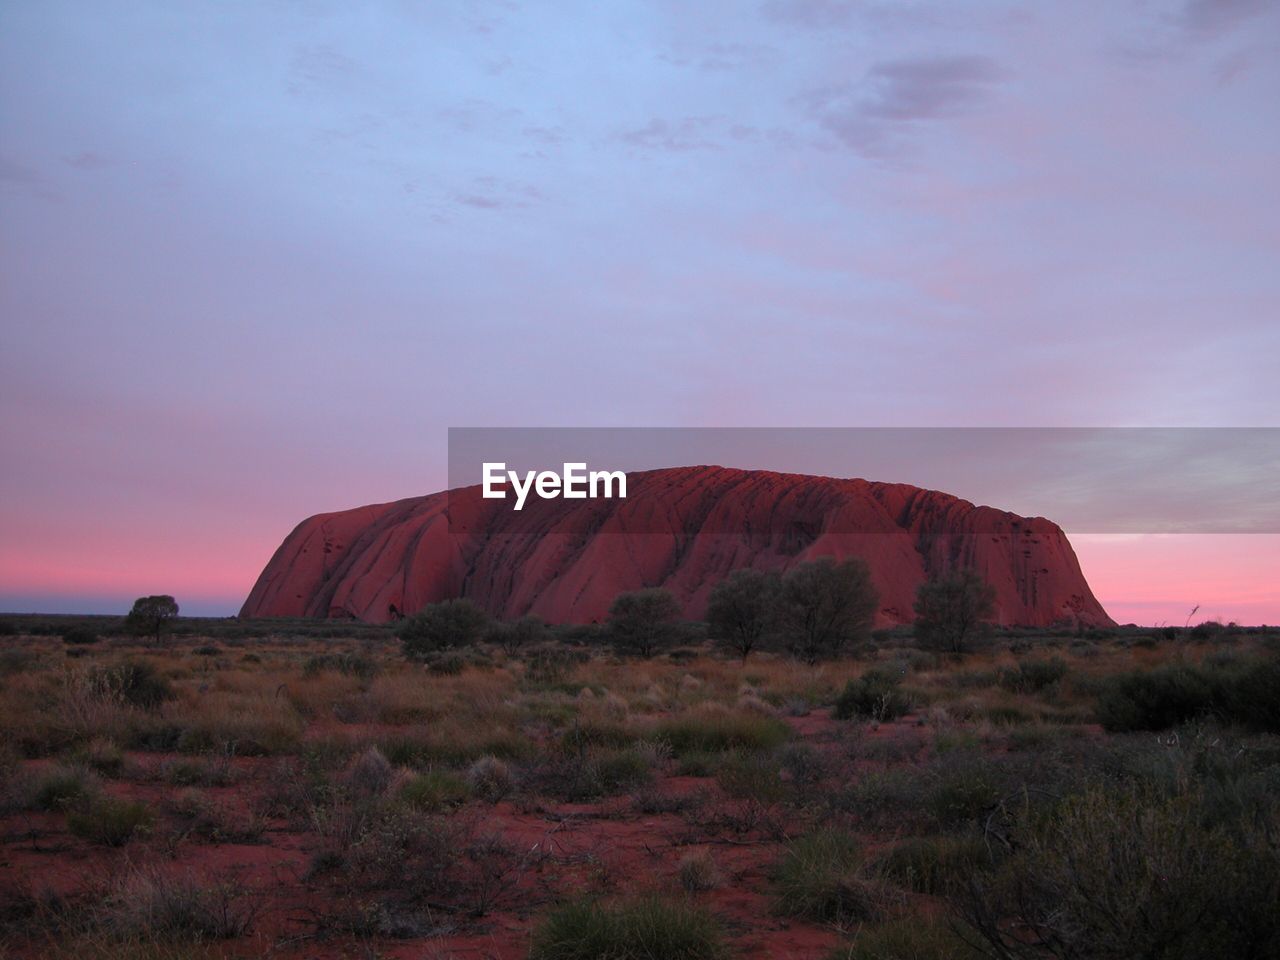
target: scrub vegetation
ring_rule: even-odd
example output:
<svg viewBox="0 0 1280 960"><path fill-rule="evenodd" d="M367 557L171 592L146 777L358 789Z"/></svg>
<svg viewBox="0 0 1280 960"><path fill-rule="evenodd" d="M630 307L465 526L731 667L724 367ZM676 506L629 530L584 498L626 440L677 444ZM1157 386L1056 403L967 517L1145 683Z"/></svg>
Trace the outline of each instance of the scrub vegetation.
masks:
<svg viewBox="0 0 1280 960"><path fill-rule="evenodd" d="M910 627L871 632L859 604L831 607L822 583L859 584L858 571L826 568L801 581L738 578L717 595L716 626L681 621L658 593L618 604L616 626L552 627L532 619L497 624L467 604L429 610L395 628L330 622L164 619L161 632L103 618L6 616L0 658L0 955L16 957L186 957L810 958L1260 958L1274 956L1280 926L1280 630L1218 626L1171 631L965 629L959 642L934 620L918 639ZM829 610L835 633L805 619L804 609Z"/></svg>

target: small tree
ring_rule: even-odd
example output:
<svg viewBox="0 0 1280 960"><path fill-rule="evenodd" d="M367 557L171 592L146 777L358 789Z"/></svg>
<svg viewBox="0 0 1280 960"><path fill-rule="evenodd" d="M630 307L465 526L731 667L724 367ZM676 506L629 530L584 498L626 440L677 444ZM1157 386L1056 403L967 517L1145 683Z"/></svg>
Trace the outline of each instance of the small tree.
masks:
<svg viewBox="0 0 1280 960"><path fill-rule="evenodd" d="M134 603L126 619L126 628L137 636L153 636L155 641L159 642L162 630L167 626L168 622L178 615L179 607L174 598L168 595L156 595L138 598Z"/></svg>
<svg viewBox="0 0 1280 960"><path fill-rule="evenodd" d="M879 603L879 598L866 563L856 558L838 562L831 558L821 558L794 567L783 577L776 607L776 621L779 632L794 655L811 664L824 657L837 656L846 648L869 637Z"/></svg>
<svg viewBox="0 0 1280 960"><path fill-rule="evenodd" d="M487 613L467 598L459 598L428 605L418 613L400 622L396 631L401 640L404 656L414 659L436 652L471 645L478 639L489 621Z"/></svg>
<svg viewBox="0 0 1280 960"><path fill-rule="evenodd" d="M522 650L530 648L548 638L550 632L545 622L533 615L527 615L517 620L508 622L495 622L485 636L485 640L498 646L509 656L514 656Z"/></svg>
<svg viewBox="0 0 1280 960"><path fill-rule="evenodd" d="M929 580L919 586L914 607L916 614L915 635L923 648L960 654L967 651L975 641L988 632L995 607L996 590L975 571L967 569Z"/></svg>
<svg viewBox="0 0 1280 960"><path fill-rule="evenodd" d="M611 604L608 623L609 631L617 646L643 657L650 657L659 648L671 642L675 634L675 622L681 612L681 606L672 593L662 588L652 588L619 594Z"/></svg>
<svg viewBox="0 0 1280 960"><path fill-rule="evenodd" d="M751 652L762 644L771 632L777 598L782 583L776 574L741 568L715 586L709 596L706 619L710 637L745 661Z"/></svg>

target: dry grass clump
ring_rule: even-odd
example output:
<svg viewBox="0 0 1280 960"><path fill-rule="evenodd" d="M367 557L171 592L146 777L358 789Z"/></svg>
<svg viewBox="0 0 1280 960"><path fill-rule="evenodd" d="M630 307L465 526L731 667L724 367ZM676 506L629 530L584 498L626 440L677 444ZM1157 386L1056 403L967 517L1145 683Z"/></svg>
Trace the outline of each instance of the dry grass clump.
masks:
<svg viewBox="0 0 1280 960"><path fill-rule="evenodd" d="M447 770L429 770L419 774L413 775L404 781L399 790L399 799L415 810L433 813L442 812L464 804L474 788L469 785L469 779Z"/></svg>
<svg viewBox="0 0 1280 960"><path fill-rule="evenodd" d="M828 829L809 834L789 843L773 874L777 908L783 914L842 926L883 920L890 908L901 905L902 897L875 870L869 868L860 841L850 834L838 830Z"/></svg>
<svg viewBox="0 0 1280 960"><path fill-rule="evenodd" d="M654 738L667 743L676 757L695 752L707 753L734 750L768 750L779 745L790 737L790 728L781 720L746 711L732 710L715 703L708 703L682 714L658 722L651 731Z"/></svg>
<svg viewBox="0 0 1280 960"><path fill-rule="evenodd" d="M257 914L258 899L231 878L203 880L190 872L178 874L151 868L139 868L126 875L103 901L96 912L97 926L122 939L164 937L187 941L226 940L242 936L251 929Z"/></svg>
<svg viewBox="0 0 1280 960"><path fill-rule="evenodd" d="M709 850L703 849L686 854L681 859L678 866L678 876L681 887L691 893L702 892L718 888L724 884L724 877Z"/></svg>
<svg viewBox="0 0 1280 960"><path fill-rule="evenodd" d="M266 821L255 812L240 813L227 804L213 799L200 789L190 788L179 793L168 805L168 810L177 822L182 836L194 837L213 843L257 843L261 841L266 828Z"/></svg>
<svg viewBox="0 0 1280 960"><path fill-rule="evenodd" d="M828 960L981 960L986 956L972 946L964 936L956 931L949 920L922 916L914 916L859 926L851 943L838 947L829 954Z"/></svg>
<svg viewBox="0 0 1280 960"><path fill-rule="evenodd" d="M382 795L390 786L396 769L376 746L371 746L351 760L342 776L342 784L352 793L358 795Z"/></svg>
<svg viewBox="0 0 1280 960"><path fill-rule="evenodd" d="M75 804L87 801L101 794L101 782L93 772L80 765L55 764L41 771L27 780L22 789L19 805L28 809L45 810L63 810Z"/></svg>
<svg viewBox="0 0 1280 960"><path fill-rule="evenodd" d="M516 784L516 777L507 763L495 756L489 755L475 760L466 772L466 785L474 795L491 803L495 803L507 797L514 791Z"/></svg>
<svg viewBox="0 0 1280 960"><path fill-rule="evenodd" d="M176 745L181 752L195 754L208 753L226 756L265 756L296 752L300 745L305 722L287 699L266 693L221 690L194 695L180 703L166 704L160 715L180 730Z"/></svg>
<svg viewBox="0 0 1280 960"><path fill-rule="evenodd" d="M549 913L534 931L528 960L656 960L716 960L727 955L724 928L712 914L681 899L668 899L651 895L613 904L582 902L567 904Z"/></svg>
<svg viewBox="0 0 1280 960"><path fill-rule="evenodd" d="M1164 945L1159 955L1176 960L1210 957L1272 957L1280 935L1280 855L1275 836L1264 826L1243 819L1217 825L1206 823L1206 795L1199 785L1171 798L1142 785L1091 788L1062 804L1049 819L1019 825L1019 850L996 870L973 880L958 900L962 912L992 951L1009 958L1074 957L1124 958L1149 955L1152 943Z"/></svg>
<svg viewBox="0 0 1280 960"><path fill-rule="evenodd" d="M148 831L154 822L154 814L148 806L142 803L105 796L97 796L86 801L69 812L66 822L71 833L92 843L113 847L123 846L138 835Z"/></svg>

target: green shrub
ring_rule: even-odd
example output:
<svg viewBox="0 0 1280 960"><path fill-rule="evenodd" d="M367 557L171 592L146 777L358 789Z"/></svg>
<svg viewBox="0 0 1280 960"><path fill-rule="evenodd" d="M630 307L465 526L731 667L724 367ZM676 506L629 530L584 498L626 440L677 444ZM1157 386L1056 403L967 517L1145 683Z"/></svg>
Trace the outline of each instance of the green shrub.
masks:
<svg viewBox="0 0 1280 960"><path fill-rule="evenodd" d="M144 869L127 876L101 905L99 916L103 927L117 939L143 938L146 943L158 937L162 944L173 941L198 943L241 937L250 930L257 912L257 901L241 884L228 880L209 882L199 880L191 873L176 875L155 869ZM149 953L135 952L130 943L128 951L112 952L111 957L151 957ZM171 960L193 956L187 952L157 953L154 957Z"/></svg>
<svg viewBox="0 0 1280 960"><path fill-rule="evenodd" d="M139 832L149 828L154 818L151 811L145 804L103 796L92 800L81 809L75 810L68 815L68 827L73 834L94 843L115 847L122 846L127 843Z"/></svg>
<svg viewBox="0 0 1280 960"><path fill-rule="evenodd" d="M723 877L713 858L708 850L701 850L687 854L681 858L678 867L678 879L683 889L691 893L703 892L717 888L723 883Z"/></svg>
<svg viewBox="0 0 1280 960"><path fill-rule="evenodd" d="M93 770L106 777L118 777L124 768L125 758L123 752L112 741L96 738L73 751L72 758L75 762Z"/></svg>
<svg viewBox="0 0 1280 960"><path fill-rule="evenodd" d="M1204 717L1214 717L1224 722L1237 722L1265 732L1280 733L1280 658L1272 657L1208 661L1200 666L1170 665L1113 677L1104 687L1098 703L1098 719L1109 731L1162 730Z"/></svg>
<svg viewBox="0 0 1280 960"><path fill-rule="evenodd" d="M429 770L415 776L404 784L399 793L400 799L413 808L430 812L436 812L460 805L466 801L469 793L467 782L459 775L449 771Z"/></svg>
<svg viewBox="0 0 1280 960"><path fill-rule="evenodd" d="M914 607L917 616L914 632L921 647L958 654L968 651L975 643L989 635L995 610L996 589L975 570L965 569L933 577L919 586Z"/></svg>
<svg viewBox="0 0 1280 960"><path fill-rule="evenodd" d="M550 635L549 627L538 617L529 615L512 622L494 622L484 636L485 642L499 647L509 656L515 656L523 650L527 650L545 642Z"/></svg>
<svg viewBox="0 0 1280 960"><path fill-rule="evenodd" d="M421 658L431 674L439 676L456 676L462 674L469 664L468 658L458 652L439 652L423 655Z"/></svg>
<svg viewBox="0 0 1280 960"><path fill-rule="evenodd" d="M725 755L716 772L716 779L725 794L736 799L752 799L767 803L781 802L789 793L788 785L781 776L782 771L779 761L771 756L754 753L731 752Z"/></svg>
<svg viewBox="0 0 1280 960"><path fill-rule="evenodd" d="M1265 660L1247 661L1234 668L1234 682L1229 684L1225 694L1224 710L1228 715L1256 729L1272 733L1280 733L1280 658L1273 657Z"/></svg>
<svg viewBox="0 0 1280 960"><path fill-rule="evenodd" d="M528 960L716 960L727 955L724 933L720 923L708 912L684 900L649 896L609 905L593 902L580 902L565 905L551 912L534 930Z"/></svg>
<svg viewBox="0 0 1280 960"><path fill-rule="evenodd" d="M1098 719L1105 729L1114 732L1167 729L1207 714L1212 710L1215 700L1215 691L1206 673L1198 668L1181 665L1167 665L1148 670L1115 676L1106 686L1098 704Z"/></svg>
<svg viewBox="0 0 1280 960"><path fill-rule="evenodd" d="M954 931L946 921L920 916L912 916L874 925L867 925L860 928L851 944L837 948L828 956L828 960L979 960L983 956Z"/></svg>
<svg viewBox="0 0 1280 960"><path fill-rule="evenodd" d="M486 755L475 760L468 769L466 781L471 791L484 800L495 803L507 797L515 788L515 777L506 763L496 756Z"/></svg>
<svg viewBox="0 0 1280 960"><path fill-rule="evenodd" d="M998 703L990 706L984 712L985 718L994 724L1005 726L1016 726L1032 722L1033 718L1028 712L1016 704Z"/></svg>
<svg viewBox="0 0 1280 960"><path fill-rule="evenodd" d="M85 768L77 766L55 766L44 771L37 776L32 786L30 806L40 810L60 810L96 795L100 788L97 778Z"/></svg>
<svg viewBox="0 0 1280 960"><path fill-rule="evenodd" d="M924 894L939 895L958 888L978 867L991 864L991 852L981 836L971 833L960 837L945 836L911 837L901 840L880 857L877 862L884 875L905 888Z"/></svg>
<svg viewBox="0 0 1280 960"><path fill-rule="evenodd" d="M154 709L164 702L173 698L173 691L168 681L148 660L126 660L113 665L100 668L92 674L92 681L100 692L106 695L116 697L128 704L145 709Z"/></svg>
<svg viewBox="0 0 1280 960"><path fill-rule="evenodd" d="M927 787L922 774L916 769L896 768L872 772L856 779L852 785L831 795L830 802L833 809L854 816L858 822L870 826L888 829L899 829L906 825L922 826L926 823Z"/></svg>
<svg viewBox="0 0 1280 960"><path fill-rule="evenodd" d="M838 719L866 718L883 722L892 721L906 714L911 708L911 701L900 689L901 677L899 673L886 670L871 670L859 678L848 682L836 701L834 715Z"/></svg>
<svg viewBox="0 0 1280 960"><path fill-rule="evenodd" d="M1044 660L1023 660L1015 667L1001 670L999 676L1000 685L1011 692L1025 694L1039 694L1057 685L1067 674L1067 663L1059 657Z"/></svg>
<svg viewBox="0 0 1280 960"><path fill-rule="evenodd" d="M790 737L790 729L784 721L747 712L707 711L667 719L658 724L655 730L655 737L668 745L678 758L690 753L713 753L734 750L767 750L778 746Z"/></svg>
<svg viewBox="0 0 1280 960"><path fill-rule="evenodd" d="M305 662L303 668L303 675L307 677L315 676L326 670L358 678L365 681L372 679L380 671L377 662L368 656L348 652L311 655Z"/></svg>
<svg viewBox="0 0 1280 960"><path fill-rule="evenodd" d="M90 645L98 642L100 638L96 631L86 627L76 626L64 630L62 634L62 641L68 645Z"/></svg>
<svg viewBox="0 0 1280 960"><path fill-rule="evenodd" d="M962 913L997 956L1014 958L1051 956L1102 958L1159 957L1163 960L1199 960L1206 957L1271 958L1280 935L1280 849L1265 828L1245 823L1205 827L1202 803L1194 790L1170 798L1139 785L1093 788L1064 802L1048 821L1023 823L1018 836L1018 852L987 878L973 884L956 899ZM1047 950L1032 949L1025 936L1029 930Z"/></svg>
<svg viewBox="0 0 1280 960"><path fill-rule="evenodd" d="M724 754L717 752L694 750L680 754L676 762L676 774L680 776L703 777L713 776L722 761Z"/></svg>
<svg viewBox="0 0 1280 960"><path fill-rule="evenodd" d="M581 752L546 755L526 770L526 782L535 792L571 801L584 801L625 792L651 782L653 774L653 757L651 751L635 746L621 749L593 748Z"/></svg>
<svg viewBox="0 0 1280 960"><path fill-rule="evenodd" d="M588 764L591 778L598 787L601 795L614 795L651 782L653 776L652 759L645 751L634 747L624 749L601 751L589 757Z"/></svg>
<svg viewBox="0 0 1280 960"><path fill-rule="evenodd" d="M472 645L477 641L489 621L488 614L468 599L452 599L426 606L421 612L401 622L396 631L401 641L404 655L412 659L419 659L428 654Z"/></svg>
<svg viewBox="0 0 1280 960"><path fill-rule="evenodd" d="M933 781L927 797L927 808L936 821L944 827L953 827L974 821L994 807L1001 799L1005 785L994 763L977 754L966 753L949 756L947 762L939 764L933 775Z"/></svg>
<svg viewBox="0 0 1280 960"><path fill-rule="evenodd" d="M610 607L608 623L609 635L620 650L646 658L674 642L678 634L676 623L681 611L680 604L672 593L662 588L651 588L618 594Z"/></svg>
<svg viewBox="0 0 1280 960"><path fill-rule="evenodd" d="M880 920L890 894L879 877L867 871L861 843L853 835L837 830L821 830L790 842L774 871L774 883L778 911L786 915L842 925Z"/></svg>

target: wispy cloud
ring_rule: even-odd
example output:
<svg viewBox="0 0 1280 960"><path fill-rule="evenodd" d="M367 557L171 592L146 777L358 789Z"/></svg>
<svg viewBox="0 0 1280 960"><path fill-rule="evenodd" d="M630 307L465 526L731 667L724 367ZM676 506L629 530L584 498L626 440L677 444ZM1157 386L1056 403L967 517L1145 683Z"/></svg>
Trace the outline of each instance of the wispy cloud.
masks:
<svg viewBox="0 0 1280 960"><path fill-rule="evenodd" d="M979 56L947 56L941 57L885 61L873 65L858 83L827 87L812 92L802 99L815 112L823 126L854 150L869 156L882 156L897 147L897 135L904 126L945 119L971 110L982 102L1003 74L992 59Z"/></svg>
<svg viewBox="0 0 1280 960"><path fill-rule="evenodd" d="M47 177L39 170L0 154L0 186L10 189L27 191L44 200L57 200L61 197L51 186Z"/></svg>
<svg viewBox="0 0 1280 960"><path fill-rule="evenodd" d="M718 42L705 45L685 47L675 47L659 54L659 59L672 65L712 73L766 68L776 63L781 55L779 49L766 44L731 42Z"/></svg>
<svg viewBox="0 0 1280 960"><path fill-rule="evenodd" d="M777 22L810 28L828 28L844 26L850 23L856 14L858 5L848 0L768 0L762 6L761 11L767 19Z"/></svg>
<svg viewBox="0 0 1280 960"><path fill-rule="evenodd" d="M83 151L64 158L64 162L72 168L84 171L100 169L111 165L110 161L101 155L92 151Z"/></svg>
<svg viewBox="0 0 1280 960"><path fill-rule="evenodd" d="M312 45L302 47L296 50L290 64L287 86L289 94L300 97L316 97L331 89L334 85L352 75L357 67L356 62L329 45Z"/></svg>
<svg viewBox="0 0 1280 960"><path fill-rule="evenodd" d="M1218 35L1237 26L1244 21L1274 8L1273 0L1189 0L1182 13L1182 23L1186 30L1194 36L1209 37Z"/></svg>
<svg viewBox="0 0 1280 960"><path fill-rule="evenodd" d="M543 193L531 184L510 181L490 176L483 176L474 179L468 189L454 193L453 200L457 205L474 209L498 211L525 208L543 199Z"/></svg>
<svg viewBox="0 0 1280 960"><path fill-rule="evenodd" d="M647 150L674 152L720 149L718 118L693 116L673 121L655 117L641 127L625 131L617 135L620 141L629 145Z"/></svg>

